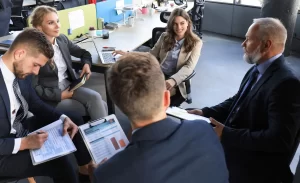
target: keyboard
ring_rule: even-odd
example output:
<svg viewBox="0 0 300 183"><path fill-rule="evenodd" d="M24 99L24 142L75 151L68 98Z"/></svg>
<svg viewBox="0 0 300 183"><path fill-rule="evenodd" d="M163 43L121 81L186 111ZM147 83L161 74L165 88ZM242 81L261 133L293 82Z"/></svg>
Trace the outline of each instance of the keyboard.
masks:
<svg viewBox="0 0 300 183"><path fill-rule="evenodd" d="M104 64L112 64L116 62L116 58L114 57L112 53L114 52L101 52L100 55L101 62Z"/></svg>

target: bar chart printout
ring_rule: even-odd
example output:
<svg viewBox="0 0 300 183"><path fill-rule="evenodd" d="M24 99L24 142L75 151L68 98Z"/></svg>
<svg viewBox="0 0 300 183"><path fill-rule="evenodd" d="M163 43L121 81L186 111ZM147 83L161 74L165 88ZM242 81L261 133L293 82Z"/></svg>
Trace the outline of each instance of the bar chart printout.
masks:
<svg viewBox="0 0 300 183"><path fill-rule="evenodd" d="M94 126L84 125L86 127L80 126L80 131L83 136L85 140L91 155L95 163L100 163L103 159L112 157L112 156L118 152L123 150L128 144L129 142L119 123L115 117L114 115L111 115L106 118L107 120ZM110 116L114 116L113 118L109 118Z"/></svg>

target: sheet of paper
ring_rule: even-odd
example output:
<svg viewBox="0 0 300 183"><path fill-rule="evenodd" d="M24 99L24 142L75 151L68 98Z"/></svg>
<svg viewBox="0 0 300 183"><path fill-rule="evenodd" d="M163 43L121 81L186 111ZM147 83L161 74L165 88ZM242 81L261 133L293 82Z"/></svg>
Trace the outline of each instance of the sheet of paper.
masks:
<svg viewBox="0 0 300 183"><path fill-rule="evenodd" d="M107 121L96 125L85 129L81 131L81 132L88 143L89 148L93 158L96 164L101 162L103 159L112 157L113 155L122 150L127 146L129 142L121 127L117 121L116 122L114 118L112 118Z"/></svg>
<svg viewBox="0 0 300 183"><path fill-rule="evenodd" d="M43 130L48 132L48 138L40 149L32 150L30 150L31 155L33 159L33 163L34 165L39 164L52 159L68 154L77 150L73 143L69 135L62 136L63 127L63 123L60 119L38 130L37 131ZM36 131L35 132L32 133L36 133Z"/></svg>
<svg viewBox="0 0 300 183"><path fill-rule="evenodd" d="M166 111L167 114L177 117L181 119L190 120L195 120L199 119L200 120L204 120L208 122L209 124L210 122L210 120L208 118L201 116L193 114L188 113L186 110L176 107L169 107Z"/></svg>
<svg viewBox="0 0 300 183"><path fill-rule="evenodd" d="M122 10L121 10L124 6L124 0L117 0L116 3L116 7L117 11L116 9L117 15L118 15L122 14Z"/></svg>
<svg viewBox="0 0 300 183"><path fill-rule="evenodd" d="M79 9L81 10L76 10L68 13L70 28L72 30L82 27L85 25L84 18L84 14L83 10Z"/></svg>

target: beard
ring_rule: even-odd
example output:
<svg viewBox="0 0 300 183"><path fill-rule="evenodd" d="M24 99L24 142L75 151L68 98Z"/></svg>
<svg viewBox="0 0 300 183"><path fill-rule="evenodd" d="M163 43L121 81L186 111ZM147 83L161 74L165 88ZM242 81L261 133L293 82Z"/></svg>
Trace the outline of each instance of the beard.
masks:
<svg viewBox="0 0 300 183"><path fill-rule="evenodd" d="M248 55L245 51L243 58L247 63L252 64L257 64L257 62L261 59L262 55L260 51L261 46L260 46L256 48L253 53L249 54Z"/></svg>
<svg viewBox="0 0 300 183"><path fill-rule="evenodd" d="M19 64L23 62L21 61L17 62L19 63L15 62L13 64L13 68L14 74L17 78L22 79L23 79L28 75L24 73L22 69L22 64Z"/></svg>

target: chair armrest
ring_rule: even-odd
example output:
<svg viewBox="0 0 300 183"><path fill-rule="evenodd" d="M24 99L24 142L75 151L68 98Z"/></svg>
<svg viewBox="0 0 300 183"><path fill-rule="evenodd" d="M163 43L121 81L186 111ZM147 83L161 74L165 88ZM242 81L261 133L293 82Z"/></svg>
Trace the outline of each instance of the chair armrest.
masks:
<svg viewBox="0 0 300 183"><path fill-rule="evenodd" d="M193 77L194 77L194 76L196 73L194 69L193 72L184 80L182 81L185 82L189 80Z"/></svg>

